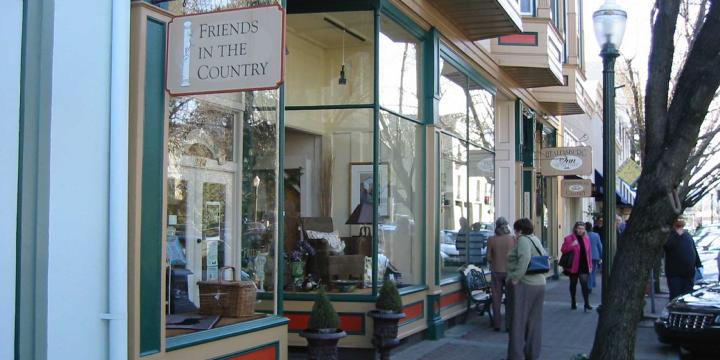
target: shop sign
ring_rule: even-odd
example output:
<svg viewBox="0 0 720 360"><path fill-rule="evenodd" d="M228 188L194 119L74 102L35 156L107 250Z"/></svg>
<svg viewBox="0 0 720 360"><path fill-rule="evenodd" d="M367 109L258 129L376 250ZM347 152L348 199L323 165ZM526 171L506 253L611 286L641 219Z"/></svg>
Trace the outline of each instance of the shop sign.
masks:
<svg viewBox="0 0 720 360"><path fill-rule="evenodd" d="M562 185L562 197L569 198L573 198L592 197L592 182L588 179L578 179L576 180L563 180Z"/></svg>
<svg viewBox="0 0 720 360"><path fill-rule="evenodd" d="M166 89L172 95L186 95L272 89L279 87L284 78L285 20L285 11L278 5L271 5L173 17L168 25L166 67Z"/></svg>
<svg viewBox="0 0 720 360"><path fill-rule="evenodd" d="M592 175L592 152L591 147L563 147L561 148L547 148L541 149L539 158L540 168L540 172L545 176L580 175Z"/></svg>
<svg viewBox="0 0 720 360"><path fill-rule="evenodd" d="M495 158L493 153L483 150L470 150L468 155L469 165L469 177L494 177L495 169Z"/></svg>
<svg viewBox="0 0 720 360"><path fill-rule="evenodd" d="M617 172L617 176L624 181L629 184L634 184L640 176L641 172L641 168L635 161L631 159L627 159L620 167Z"/></svg>

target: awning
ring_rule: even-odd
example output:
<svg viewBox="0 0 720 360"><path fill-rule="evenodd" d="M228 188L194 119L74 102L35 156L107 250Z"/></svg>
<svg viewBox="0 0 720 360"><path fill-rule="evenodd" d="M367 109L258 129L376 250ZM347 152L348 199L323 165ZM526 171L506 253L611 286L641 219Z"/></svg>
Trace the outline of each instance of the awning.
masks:
<svg viewBox="0 0 720 360"><path fill-rule="evenodd" d="M636 192L629 184L622 180L616 177L616 202L619 204L629 206L633 206L636 196ZM595 170L595 178L594 180L596 192L598 196L602 196L604 193L604 180L603 176L599 171Z"/></svg>

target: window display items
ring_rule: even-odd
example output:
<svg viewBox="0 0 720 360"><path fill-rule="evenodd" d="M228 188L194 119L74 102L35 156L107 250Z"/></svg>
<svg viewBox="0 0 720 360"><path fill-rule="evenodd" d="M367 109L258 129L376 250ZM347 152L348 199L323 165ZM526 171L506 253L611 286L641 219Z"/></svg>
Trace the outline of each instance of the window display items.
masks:
<svg viewBox="0 0 720 360"><path fill-rule="evenodd" d="M255 268L256 274L256 280L258 285L258 291L262 292L266 291L264 290L265 270L265 266L267 262L267 257L268 253L264 252L259 252L254 261Z"/></svg>

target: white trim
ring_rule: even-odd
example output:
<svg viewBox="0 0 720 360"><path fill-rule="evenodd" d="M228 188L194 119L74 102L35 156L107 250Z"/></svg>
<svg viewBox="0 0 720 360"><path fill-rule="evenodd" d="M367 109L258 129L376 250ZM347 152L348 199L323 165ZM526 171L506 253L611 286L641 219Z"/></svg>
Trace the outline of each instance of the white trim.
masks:
<svg viewBox="0 0 720 360"><path fill-rule="evenodd" d="M14 359L15 299L17 204L19 129L21 55L23 0L10 0L2 6L0 13L0 42L3 46L4 53L2 65L0 69L0 95L0 109L3 109L3 120L0 120L0 133L4 135L0 145L0 163L3 167L3 174L0 178L0 246L3 250L0 256L0 290L0 313L0 341L0 359Z"/></svg>

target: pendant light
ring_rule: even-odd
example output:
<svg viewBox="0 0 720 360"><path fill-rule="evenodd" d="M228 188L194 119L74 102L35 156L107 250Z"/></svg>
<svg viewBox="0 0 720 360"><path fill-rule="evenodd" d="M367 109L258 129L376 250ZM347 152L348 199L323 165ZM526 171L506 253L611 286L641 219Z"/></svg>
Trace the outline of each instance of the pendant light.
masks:
<svg viewBox="0 0 720 360"><path fill-rule="evenodd" d="M347 79L345 73L345 65L344 61L345 49L344 34L345 36L345 29L343 28L341 37L342 41L342 52L341 65L340 76L338 82L339 85L346 85L347 83Z"/></svg>

